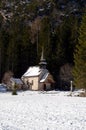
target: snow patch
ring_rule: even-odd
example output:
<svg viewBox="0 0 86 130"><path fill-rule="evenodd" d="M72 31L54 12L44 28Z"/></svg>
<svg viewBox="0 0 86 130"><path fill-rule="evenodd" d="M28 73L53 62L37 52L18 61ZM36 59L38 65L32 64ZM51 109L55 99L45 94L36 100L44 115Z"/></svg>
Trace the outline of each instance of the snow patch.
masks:
<svg viewBox="0 0 86 130"><path fill-rule="evenodd" d="M24 92L18 92L18 95L16 96L11 96L13 95L9 92L10 93L0 93L0 130L86 130L86 98L75 97L71 97L67 96L68 94L68 92L53 91L49 91L49 92L44 91L44 93L36 91L26 91Z"/></svg>

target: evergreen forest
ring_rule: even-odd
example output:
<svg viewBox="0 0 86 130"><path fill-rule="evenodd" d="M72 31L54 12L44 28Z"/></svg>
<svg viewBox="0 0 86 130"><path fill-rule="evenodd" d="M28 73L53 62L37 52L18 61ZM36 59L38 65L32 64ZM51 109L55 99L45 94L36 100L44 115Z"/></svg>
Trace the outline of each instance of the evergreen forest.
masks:
<svg viewBox="0 0 86 130"><path fill-rule="evenodd" d="M86 2L83 0L71 0L71 2L67 0L13 0L2 0L4 1L0 1L0 81L1 81L4 73L8 71L12 71L14 73L14 77L17 77L21 78L21 77L25 72L28 68L30 66L39 65L42 49L43 46L44 48L44 56L47 62L47 68L51 73L53 76L56 83L56 88L60 89L69 89L64 86L68 86L70 85L70 81L73 80L76 87L82 88L82 87L86 88L86 8Z"/></svg>

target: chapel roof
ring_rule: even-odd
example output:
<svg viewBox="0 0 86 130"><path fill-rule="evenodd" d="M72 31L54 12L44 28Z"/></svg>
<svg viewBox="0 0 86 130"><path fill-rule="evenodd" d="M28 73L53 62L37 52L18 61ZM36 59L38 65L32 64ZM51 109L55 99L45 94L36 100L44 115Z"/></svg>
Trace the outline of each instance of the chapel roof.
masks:
<svg viewBox="0 0 86 130"><path fill-rule="evenodd" d="M38 66L31 66L33 67L29 67L27 71L24 73L23 77L38 76L41 72L40 67Z"/></svg>

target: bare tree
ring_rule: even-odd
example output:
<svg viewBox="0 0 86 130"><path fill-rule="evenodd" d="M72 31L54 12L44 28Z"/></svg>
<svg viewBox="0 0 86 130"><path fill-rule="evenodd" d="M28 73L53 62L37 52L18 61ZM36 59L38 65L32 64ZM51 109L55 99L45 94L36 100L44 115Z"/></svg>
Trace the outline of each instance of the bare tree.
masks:
<svg viewBox="0 0 86 130"><path fill-rule="evenodd" d="M70 90L70 85L71 87L70 83L73 79L72 70L73 66L72 68L72 65L71 65L67 63L68 64L63 65L60 70L60 84L62 88L62 89L69 90Z"/></svg>
<svg viewBox="0 0 86 130"><path fill-rule="evenodd" d="M13 77L13 73L10 71L6 72L5 72L3 77L2 82L3 83L7 84L10 80L11 77Z"/></svg>
<svg viewBox="0 0 86 130"><path fill-rule="evenodd" d="M40 26L41 20L38 16L32 24L31 27L31 37L32 43L35 43L36 41L37 45L37 55L38 53L38 49L39 35L40 28L41 24Z"/></svg>

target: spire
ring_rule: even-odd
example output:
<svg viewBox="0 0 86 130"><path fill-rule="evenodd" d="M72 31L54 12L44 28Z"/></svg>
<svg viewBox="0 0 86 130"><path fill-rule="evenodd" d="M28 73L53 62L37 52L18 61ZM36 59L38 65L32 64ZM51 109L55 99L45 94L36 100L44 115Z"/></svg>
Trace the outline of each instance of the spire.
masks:
<svg viewBox="0 0 86 130"><path fill-rule="evenodd" d="M40 68L45 69L47 64L46 61L46 59L44 59L44 48L42 46L42 50L41 57L39 65L40 65Z"/></svg>
<svg viewBox="0 0 86 130"><path fill-rule="evenodd" d="M44 48L42 46L42 50L40 62L42 60L44 60Z"/></svg>

